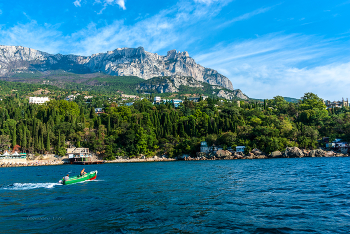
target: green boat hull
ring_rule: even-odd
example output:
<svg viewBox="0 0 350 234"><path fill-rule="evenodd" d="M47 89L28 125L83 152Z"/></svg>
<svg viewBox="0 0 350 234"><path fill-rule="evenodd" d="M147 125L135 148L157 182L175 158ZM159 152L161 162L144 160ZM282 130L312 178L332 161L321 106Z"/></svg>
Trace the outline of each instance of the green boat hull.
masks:
<svg viewBox="0 0 350 234"><path fill-rule="evenodd" d="M63 185L67 185L81 182L89 180L93 180L96 179L97 175L97 171L93 171L89 173L84 174L86 175L81 176L77 176L69 178L69 180L67 180L67 181L63 179L62 182Z"/></svg>

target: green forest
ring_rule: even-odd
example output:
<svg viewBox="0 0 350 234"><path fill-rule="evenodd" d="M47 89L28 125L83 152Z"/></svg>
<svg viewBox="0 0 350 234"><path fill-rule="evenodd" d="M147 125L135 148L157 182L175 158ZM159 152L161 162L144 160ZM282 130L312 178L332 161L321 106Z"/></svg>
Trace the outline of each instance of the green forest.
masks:
<svg viewBox="0 0 350 234"><path fill-rule="evenodd" d="M314 149L323 146L322 137L341 138L346 141L350 141L350 110L346 107L327 110L321 98L312 93L306 93L300 102L287 102L283 97L279 96L269 100L259 101L240 101L240 107L236 101L229 101L210 98L196 102L185 100L179 108L175 108L171 103L162 103L154 106L147 98L136 102L131 106L119 106L105 95L96 96L87 104L81 95L73 101L65 101L62 89L54 88L51 94L61 95L42 105L29 104L26 93L42 87L38 84L34 87L28 84L22 84L21 89L13 92L13 87L8 90L2 85L0 90L3 95L6 91L9 95L3 96L0 102L0 150L16 147L25 152L34 154L53 153L63 156L66 152L67 142L76 147L88 147L93 152L107 159L113 159L117 156L123 156L136 157L142 154L148 156L167 154L171 158L185 153L193 155L199 151L200 141L207 141L209 145L220 145L226 148L230 147L234 148L239 145L246 146L247 151L256 148L268 153L278 150L283 151L286 147L295 146L308 149ZM95 107L103 107L105 113L98 116L95 112Z"/></svg>

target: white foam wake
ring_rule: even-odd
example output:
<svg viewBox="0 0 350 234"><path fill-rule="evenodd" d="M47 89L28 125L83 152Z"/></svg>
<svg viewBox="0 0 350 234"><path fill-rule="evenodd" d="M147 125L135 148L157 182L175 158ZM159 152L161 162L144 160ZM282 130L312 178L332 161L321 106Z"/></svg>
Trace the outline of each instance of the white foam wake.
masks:
<svg viewBox="0 0 350 234"><path fill-rule="evenodd" d="M56 186L62 185L63 184L55 183L15 183L11 185L6 186L1 189L12 190L27 190L40 188L44 188L51 189L55 187Z"/></svg>

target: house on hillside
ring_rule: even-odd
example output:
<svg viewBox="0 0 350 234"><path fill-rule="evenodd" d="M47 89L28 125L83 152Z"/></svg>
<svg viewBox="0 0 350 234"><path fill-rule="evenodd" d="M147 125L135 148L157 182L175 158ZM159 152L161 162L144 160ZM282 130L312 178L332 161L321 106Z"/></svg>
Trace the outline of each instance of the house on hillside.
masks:
<svg viewBox="0 0 350 234"><path fill-rule="evenodd" d="M99 115L98 116L103 113L105 113L103 109L104 108L95 108L95 114Z"/></svg>
<svg viewBox="0 0 350 234"><path fill-rule="evenodd" d="M43 104L50 101L49 97L29 97L29 104Z"/></svg>
<svg viewBox="0 0 350 234"><path fill-rule="evenodd" d="M173 99L172 102L175 108L178 108L183 101L180 99Z"/></svg>
<svg viewBox="0 0 350 234"><path fill-rule="evenodd" d="M334 101L332 102L328 100L324 101L324 102L327 107L327 109L336 108L349 107L349 104L348 97L345 101L344 98L342 98L342 101Z"/></svg>

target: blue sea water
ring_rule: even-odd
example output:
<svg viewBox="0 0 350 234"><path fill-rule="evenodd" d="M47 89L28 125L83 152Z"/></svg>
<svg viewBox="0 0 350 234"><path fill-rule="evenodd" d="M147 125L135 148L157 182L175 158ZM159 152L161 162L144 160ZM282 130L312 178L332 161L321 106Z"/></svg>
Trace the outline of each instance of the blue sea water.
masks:
<svg viewBox="0 0 350 234"><path fill-rule="evenodd" d="M0 168L0 233L160 233L350 233L350 158L298 158L291 159L200 161L133 163L95 165L84 166L86 171L98 170L97 180L65 186L57 183L66 173L74 175L79 173L83 166L71 165L36 167Z"/></svg>

